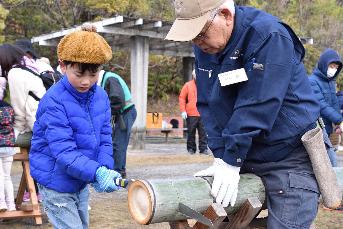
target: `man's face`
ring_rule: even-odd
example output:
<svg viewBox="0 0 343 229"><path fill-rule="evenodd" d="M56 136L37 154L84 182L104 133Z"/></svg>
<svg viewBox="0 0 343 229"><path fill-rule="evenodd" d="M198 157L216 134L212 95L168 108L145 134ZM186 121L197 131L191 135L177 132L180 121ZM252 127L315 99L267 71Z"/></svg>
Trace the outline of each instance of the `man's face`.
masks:
<svg viewBox="0 0 343 229"><path fill-rule="evenodd" d="M233 28L233 17L229 11L224 9L217 12L205 25L203 29L196 38L191 41L195 44L203 51L210 54L215 54L221 52L225 48L228 41L231 35Z"/></svg>
<svg viewBox="0 0 343 229"><path fill-rule="evenodd" d="M60 64L62 72L67 76L68 80L73 87L79 92L83 93L88 91L97 81L99 76L100 68L97 72L93 73L93 72L87 70L83 73L82 73L77 64L73 65L66 65L61 62Z"/></svg>

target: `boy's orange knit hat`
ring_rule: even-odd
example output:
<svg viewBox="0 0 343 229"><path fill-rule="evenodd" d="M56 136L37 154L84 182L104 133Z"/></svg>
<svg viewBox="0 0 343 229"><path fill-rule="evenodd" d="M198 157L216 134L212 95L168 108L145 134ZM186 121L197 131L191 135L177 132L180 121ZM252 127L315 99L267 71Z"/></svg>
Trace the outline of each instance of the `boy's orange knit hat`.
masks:
<svg viewBox="0 0 343 229"><path fill-rule="evenodd" d="M59 43L57 49L57 53L59 60L75 62L79 63L98 64L104 64L108 62L112 57L112 49L108 44L105 39L96 32L96 27L89 23L87 23L82 26L82 30L71 33L63 37Z"/></svg>

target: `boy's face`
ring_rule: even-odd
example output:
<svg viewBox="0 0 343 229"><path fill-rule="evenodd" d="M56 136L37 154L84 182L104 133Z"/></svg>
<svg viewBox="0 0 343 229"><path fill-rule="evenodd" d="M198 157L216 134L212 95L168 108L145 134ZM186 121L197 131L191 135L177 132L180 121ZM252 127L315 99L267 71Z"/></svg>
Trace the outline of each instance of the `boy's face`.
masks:
<svg viewBox="0 0 343 229"><path fill-rule="evenodd" d="M77 64L73 65L66 65L62 62L60 62L61 71L67 76L68 80L73 87L79 92L83 93L88 91L98 80L99 74L101 68L98 69L97 72L93 73L93 72L86 70L83 74L82 72Z"/></svg>

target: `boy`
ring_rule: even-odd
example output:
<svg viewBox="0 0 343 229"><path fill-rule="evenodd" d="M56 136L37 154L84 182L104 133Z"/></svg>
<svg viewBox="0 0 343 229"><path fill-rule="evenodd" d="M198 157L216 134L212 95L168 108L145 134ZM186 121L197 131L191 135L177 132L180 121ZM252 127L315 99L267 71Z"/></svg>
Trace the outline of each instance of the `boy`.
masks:
<svg viewBox="0 0 343 229"><path fill-rule="evenodd" d="M88 228L89 223L88 210L88 202L89 192L87 184L92 183L97 192L111 192L119 189L114 182L115 178L120 178L120 174L112 170L113 166L111 129L110 120L111 112L108 98L106 92L96 85L101 65L109 61L112 56L112 50L103 37L97 34L95 28L91 26L83 26L82 31L77 31L65 36L58 45L57 52L61 68L65 76L59 82L49 89L40 102L33 130L32 144L29 158L32 177L37 181L43 200L43 204L49 219L55 228Z"/></svg>

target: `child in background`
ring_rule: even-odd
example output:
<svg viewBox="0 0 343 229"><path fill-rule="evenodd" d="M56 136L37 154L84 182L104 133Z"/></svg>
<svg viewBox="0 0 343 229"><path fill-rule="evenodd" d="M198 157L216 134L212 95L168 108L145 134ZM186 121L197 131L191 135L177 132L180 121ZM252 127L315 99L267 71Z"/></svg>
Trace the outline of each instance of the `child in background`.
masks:
<svg viewBox="0 0 343 229"><path fill-rule="evenodd" d="M36 112L38 108L39 98L42 98L46 91L41 78L36 75L40 73L40 67L34 59L26 52L35 53L32 48L30 41L28 41L21 44L27 44L27 49L24 50L17 46L9 44L4 44L0 46L0 63L2 71L2 76L8 80L8 84L10 97L10 103L14 111L15 118L14 120L15 146L29 149L31 143L33 124L34 126ZM30 195L27 189L23 197L23 202L30 201ZM38 192L38 188L35 181L35 186L39 201L42 199Z"/></svg>
<svg viewBox="0 0 343 229"><path fill-rule="evenodd" d="M101 67L112 58L112 50L103 37L96 33L96 28L90 25L84 25L81 31L77 31L65 36L58 45L57 52L61 69L65 76L48 90L41 100L37 112L29 156L31 175L38 182L38 186L43 197L43 205L50 221L55 228L89 228L88 204L89 194L88 184L92 184L97 192L111 192L119 189L113 180L122 176L113 170L112 143L112 130L110 122L111 113L109 100L105 91L100 87L96 85Z"/></svg>
<svg viewBox="0 0 343 229"><path fill-rule="evenodd" d="M3 101L6 85L6 81L5 77L0 77L0 212L8 210L8 211L12 211L16 210L14 202L14 197L13 184L10 176L13 159L13 155L15 154L14 147L15 140L13 127L14 121L14 110L10 105Z"/></svg>

